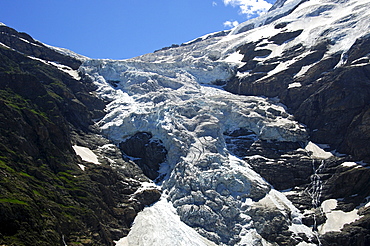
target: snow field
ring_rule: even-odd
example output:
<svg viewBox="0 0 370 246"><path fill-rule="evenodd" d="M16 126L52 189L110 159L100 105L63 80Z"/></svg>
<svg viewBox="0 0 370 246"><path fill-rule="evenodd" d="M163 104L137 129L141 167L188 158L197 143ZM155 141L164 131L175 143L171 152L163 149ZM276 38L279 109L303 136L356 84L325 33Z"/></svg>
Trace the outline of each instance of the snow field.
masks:
<svg viewBox="0 0 370 246"><path fill-rule="evenodd" d="M116 242L117 246L149 245L156 246L174 246L172 245L186 246L190 245L195 246L215 246L216 244L199 235L195 230L180 221L180 218L170 203L165 198L149 207L144 208L144 210L138 214L132 227L130 232L127 237L123 238Z"/></svg>

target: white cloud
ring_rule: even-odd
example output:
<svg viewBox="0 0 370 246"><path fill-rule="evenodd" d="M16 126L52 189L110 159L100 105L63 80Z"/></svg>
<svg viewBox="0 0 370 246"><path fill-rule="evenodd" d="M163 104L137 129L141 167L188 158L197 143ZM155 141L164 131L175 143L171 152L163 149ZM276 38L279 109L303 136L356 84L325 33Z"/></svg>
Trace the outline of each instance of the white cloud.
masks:
<svg viewBox="0 0 370 246"><path fill-rule="evenodd" d="M223 1L226 6L230 5L234 7L239 7L241 11L241 14L246 14L248 18L252 17L255 15L260 15L265 12L272 7L272 4L268 3L267 1L261 0L223 0Z"/></svg>
<svg viewBox="0 0 370 246"><path fill-rule="evenodd" d="M238 21L226 21L223 23L224 27L227 27L232 28L240 24L239 23Z"/></svg>
<svg viewBox="0 0 370 246"><path fill-rule="evenodd" d="M212 4L212 6L217 6L218 5L217 2L213 1Z"/></svg>

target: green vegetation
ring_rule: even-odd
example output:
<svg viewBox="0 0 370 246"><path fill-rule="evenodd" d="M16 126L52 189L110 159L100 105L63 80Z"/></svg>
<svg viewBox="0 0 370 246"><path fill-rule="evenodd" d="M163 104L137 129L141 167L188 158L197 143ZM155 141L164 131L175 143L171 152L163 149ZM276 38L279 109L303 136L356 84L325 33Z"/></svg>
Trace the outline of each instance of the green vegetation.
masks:
<svg viewBox="0 0 370 246"><path fill-rule="evenodd" d="M8 172L10 173L14 173L15 172L14 169L13 169L7 165L6 165L5 161L1 160L2 159L5 157L0 157L0 169L4 169Z"/></svg>
<svg viewBox="0 0 370 246"><path fill-rule="evenodd" d="M41 194L36 190L32 190L33 194L37 196L41 196Z"/></svg>
<svg viewBox="0 0 370 246"><path fill-rule="evenodd" d="M24 205L28 205L29 204L25 202L17 199L1 198L0 199L0 203L4 202L9 203Z"/></svg>
<svg viewBox="0 0 370 246"><path fill-rule="evenodd" d="M15 93L8 88L4 89L6 90L0 90L0 100L4 102L5 104L6 105L20 112L24 110L28 111L35 115L39 116L45 119L45 120L49 120L46 113L39 110L37 106L32 103L31 100L23 98L23 97Z"/></svg>
<svg viewBox="0 0 370 246"><path fill-rule="evenodd" d="M32 178L34 178L32 176L24 172L19 172L19 174L25 177Z"/></svg>

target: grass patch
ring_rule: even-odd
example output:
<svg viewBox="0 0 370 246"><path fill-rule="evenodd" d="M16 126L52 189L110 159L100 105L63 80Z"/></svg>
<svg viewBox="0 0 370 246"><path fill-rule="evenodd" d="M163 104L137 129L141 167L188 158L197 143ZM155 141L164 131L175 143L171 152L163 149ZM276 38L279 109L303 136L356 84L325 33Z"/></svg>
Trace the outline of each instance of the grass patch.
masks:
<svg viewBox="0 0 370 246"><path fill-rule="evenodd" d="M24 172L19 172L20 175L25 177L32 178L34 178L32 176Z"/></svg>
<svg viewBox="0 0 370 246"><path fill-rule="evenodd" d="M28 203L25 202L17 199L3 198L1 198L0 201L0 203L10 203L14 204L27 205L28 207Z"/></svg>
<svg viewBox="0 0 370 246"><path fill-rule="evenodd" d="M41 194L37 191L36 190L32 190L34 195L41 196Z"/></svg>
<svg viewBox="0 0 370 246"><path fill-rule="evenodd" d="M32 104L30 100L26 99L19 95L13 92L11 89L8 88L4 90L0 90L0 98L7 106L12 108L18 111L26 110L30 112L43 118L48 121L48 118L46 113L41 111L37 109L34 109L38 106Z"/></svg>

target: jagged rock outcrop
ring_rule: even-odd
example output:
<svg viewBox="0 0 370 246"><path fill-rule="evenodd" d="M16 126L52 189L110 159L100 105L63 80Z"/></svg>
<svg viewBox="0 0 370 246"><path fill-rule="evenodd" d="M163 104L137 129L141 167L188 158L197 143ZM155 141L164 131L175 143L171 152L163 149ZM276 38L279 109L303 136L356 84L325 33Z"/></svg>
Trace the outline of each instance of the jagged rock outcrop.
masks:
<svg viewBox="0 0 370 246"><path fill-rule="evenodd" d="M236 155L244 157L253 168L257 172L276 188L280 190L289 189L285 194L297 208L307 215L302 221L307 225L312 226L324 224L327 218L319 204L330 199L338 200L337 210L349 212L364 205L369 196L368 185L370 178L366 162L370 161L369 152L369 92L370 79L369 60L369 36L368 31L361 30L357 36L349 34L355 23L368 22L368 16L360 17L368 3L354 7L344 17L334 16L332 23L328 26L318 25L311 29L307 26L303 30L295 18L308 17L314 19L324 15L336 8L337 2L326 1L320 5L306 4L302 1L290 12L291 18L275 18L274 29L279 31L270 35L259 37L258 33L251 40L240 45L237 50L243 57L235 75L226 84L224 89L238 94L276 97L285 104L298 121L304 123L308 128L311 142L326 144L328 151L335 151L349 155L345 157L333 157L322 160L312 157L310 153L297 146L282 147L284 143L267 143L247 137L228 140L239 143L237 148L231 149ZM319 239L323 245L368 245L369 216L368 209L362 207L361 218L349 225L345 225L341 232L321 232ZM319 198L311 196L315 191L315 183L322 185ZM350 41L333 51L333 47L338 47L346 35L353 37ZM278 1L272 10L284 6L285 1ZM254 35L253 28L248 28L250 35ZM233 32L238 32L244 28L240 26ZM341 31L337 32L335 26L340 26ZM259 23L268 24L267 20ZM314 211L310 216L308 210ZM310 38L316 35L314 41ZM306 43L305 38L311 40Z"/></svg>
<svg viewBox="0 0 370 246"><path fill-rule="evenodd" d="M225 135L228 147L234 154L245 159L249 165L276 189L283 190L286 195L301 212L307 215L302 218L302 222L309 227L316 227L325 223L327 219L320 205L323 201L331 199L339 199L338 204L336 208L346 212L350 212L363 205L370 195L368 188L370 177L369 169L356 164L350 157L331 157L327 159L321 159L311 155L313 154L304 148L305 143L296 143L269 141L263 141L256 139L253 133L241 129ZM267 240L281 244L295 245L303 240L295 236L287 229L286 218L280 213L266 206L260 205L250 211L251 216L256 223L258 232ZM313 243L325 245L365 245L368 240L367 234L369 230L368 224L369 212L368 208L362 208L359 212L363 217L350 225L345 226L342 234L338 232L330 232L319 237ZM272 222L268 221L269 216L275 217ZM348 235L347 239L341 235Z"/></svg>

